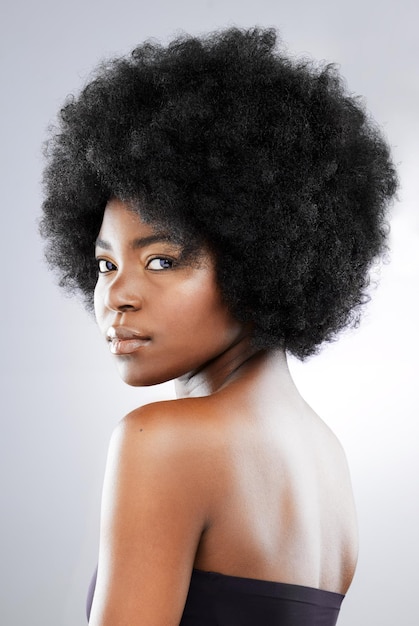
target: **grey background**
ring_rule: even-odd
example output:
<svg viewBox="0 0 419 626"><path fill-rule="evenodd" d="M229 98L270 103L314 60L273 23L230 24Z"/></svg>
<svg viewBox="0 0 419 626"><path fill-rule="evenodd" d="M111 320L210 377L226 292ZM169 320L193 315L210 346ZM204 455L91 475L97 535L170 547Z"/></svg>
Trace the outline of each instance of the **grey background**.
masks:
<svg viewBox="0 0 419 626"><path fill-rule="evenodd" d="M117 420L136 405L173 394L171 385L149 390L131 389L121 384L93 323L78 304L59 293L41 261L43 253L36 226L41 200L41 144L66 94L78 90L100 58L129 51L137 42L152 36L166 41L180 30L197 34L230 24L277 26L292 52L339 63L352 91L365 95L369 107L390 138L400 170L402 185L392 224L392 261L381 269L380 284L358 330L349 332L306 364L291 362L296 381L308 400L338 434L347 450L359 512L361 551L357 575L342 608L340 626L413 626L417 624L419 502L418 498L418 336L417 325L419 264L418 173L418 116L419 105L417 3L409 0L370 2L366 0L338 1L208 0L102 1L16 0L6 6L4 0L1 9L1 228L1 341L2 345L1 400L1 548L0 623L9 626L72 626L85 624L84 597L97 556L100 492L108 439Z"/></svg>

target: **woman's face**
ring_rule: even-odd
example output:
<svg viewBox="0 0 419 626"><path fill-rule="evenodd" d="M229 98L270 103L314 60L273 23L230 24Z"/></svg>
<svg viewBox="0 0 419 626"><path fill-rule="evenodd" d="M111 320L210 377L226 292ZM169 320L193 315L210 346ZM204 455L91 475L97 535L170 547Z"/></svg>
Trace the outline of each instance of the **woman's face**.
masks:
<svg viewBox="0 0 419 626"><path fill-rule="evenodd" d="M205 250L191 261L182 259L182 248L165 233L144 222L122 201L113 198L107 204L96 244L96 257L98 261L98 279L95 291L95 314L100 330L108 341L110 350L115 357L120 375L126 383L136 386L154 385L199 370L235 343L243 332L243 325L233 318L223 301L217 285L213 258Z"/></svg>

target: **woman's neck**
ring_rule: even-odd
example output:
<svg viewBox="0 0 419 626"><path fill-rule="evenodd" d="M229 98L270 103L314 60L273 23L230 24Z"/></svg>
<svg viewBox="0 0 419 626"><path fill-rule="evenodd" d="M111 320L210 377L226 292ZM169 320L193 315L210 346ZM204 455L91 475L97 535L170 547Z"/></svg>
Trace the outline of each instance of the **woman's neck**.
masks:
<svg viewBox="0 0 419 626"><path fill-rule="evenodd" d="M244 376L249 377L257 376L266 366L280 369L283 373L288 372L288 367L285 352L280 350L272 352L256 348L252 343L249 336L245 336L200 369L190 372L179 378L175 381L177 398L196 397L210 395L218 391Z"/></svg>

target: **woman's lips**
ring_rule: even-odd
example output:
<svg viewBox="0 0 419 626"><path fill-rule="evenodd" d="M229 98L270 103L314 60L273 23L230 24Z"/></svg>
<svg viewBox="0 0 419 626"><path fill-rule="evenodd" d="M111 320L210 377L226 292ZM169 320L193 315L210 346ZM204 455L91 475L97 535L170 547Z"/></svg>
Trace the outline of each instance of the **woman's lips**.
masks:
<svg viewBox="0 0 419 626"><path fill-rule="evenodd" d="M113 326L108 329L106 336L109 343L109 347L112 354L119 355L131 354L140 348L146 345L150 342L150 338L128 328L120 326Z"/></svg>
<svg viewBox="0 0 419 626"><path fill-rule="evenodd" d="M111 353L115 355L123 355L132 353L149 343L150 339L145 338L141 339L142 338L120 339L117 338L110 340L109 345Z"/></svg>

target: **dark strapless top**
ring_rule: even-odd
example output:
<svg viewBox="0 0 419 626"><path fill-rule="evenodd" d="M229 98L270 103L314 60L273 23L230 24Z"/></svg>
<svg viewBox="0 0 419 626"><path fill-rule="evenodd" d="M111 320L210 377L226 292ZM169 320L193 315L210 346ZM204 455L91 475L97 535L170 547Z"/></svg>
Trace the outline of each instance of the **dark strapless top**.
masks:
<svg viewBox="0 0 419 626"><path fill-rule="evenodd" d="M232 576L193 569L191 577L190 586L181 620L179 626L335 626L344 595L337 593L304 586ZM89 588L87 603L87 615L89 619L96 581L96 573Z"/></svg>

